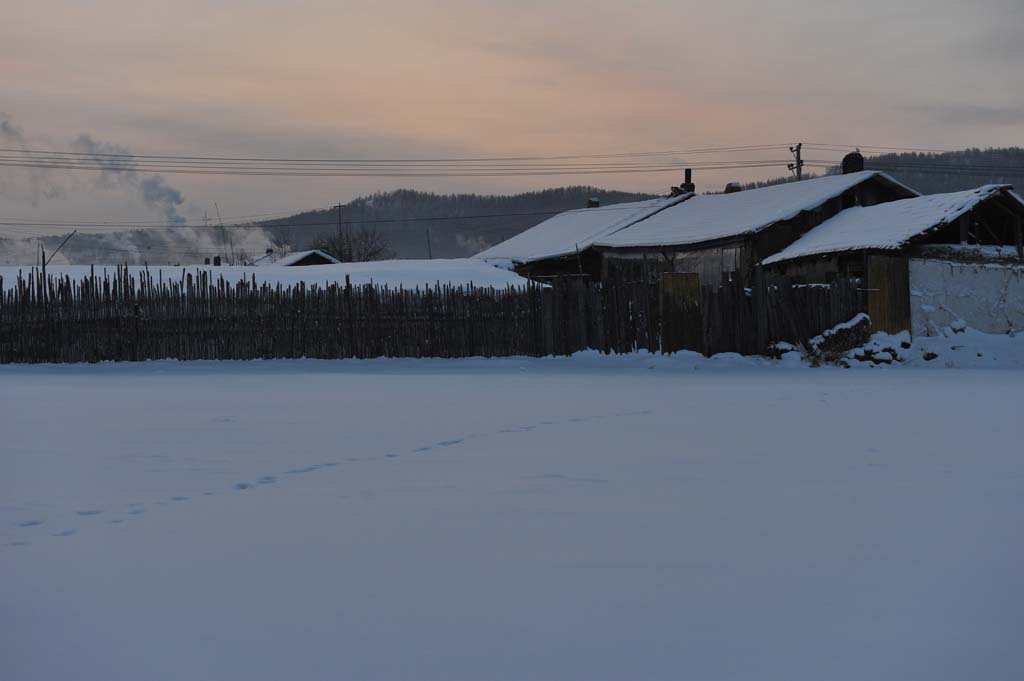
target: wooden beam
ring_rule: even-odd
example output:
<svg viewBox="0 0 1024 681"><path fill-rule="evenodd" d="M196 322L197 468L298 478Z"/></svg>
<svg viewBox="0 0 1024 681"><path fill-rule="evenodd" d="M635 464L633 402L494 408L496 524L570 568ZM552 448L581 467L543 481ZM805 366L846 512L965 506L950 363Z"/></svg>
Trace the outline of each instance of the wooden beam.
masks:
<svg viewBox="0 0 1024 681"><path fill-rule="evenodd" d="M970 213L965 213L959 217L959 242L962 244L966 244L969 236L970 220Z"/></svg>
<svg viewBox="0 0 1024 681"><path fill-rule="evenodd" d="M1015 216L1015 224L1014 228L1015 234L1015 243L1018 256L1020 260L1024 261L1024 235L1022 235L1024 228L1022 228L1022 220L1020 216Z"/></svg>
<svg viewBox="0 0 1024 681"><path fill-rule="evenodd" d="M976 218L977 222L988 231L993 240L993 245L1002 245L998 236L996 233L986 221L979 214ZM978 237L979 244L981 243L981 239Z"/></svg>

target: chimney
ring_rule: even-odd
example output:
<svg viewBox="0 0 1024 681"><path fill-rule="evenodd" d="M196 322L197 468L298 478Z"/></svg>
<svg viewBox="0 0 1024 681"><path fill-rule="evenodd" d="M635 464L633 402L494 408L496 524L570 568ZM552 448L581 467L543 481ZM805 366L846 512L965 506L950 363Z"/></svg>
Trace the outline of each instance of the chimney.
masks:
<svg viewBox="0 0 1024 681"><path fill-rule="evenodd" d="M587 200L587 208L596 208L600 206L600 201L597 197L592 197Z"/></svg>
<svg viewBox="0 0 1024 681"><path fill-rule="evenodd" d="M204 260L204 264L206 265L210 265L210 261L211 262L209 257L206 257Z"/></svg>
<svg viewBox="0 0 1024 681"><path fill-rule="evenodd" d="M736 193L742 191L742 186L739 182L731 181L725 186L724 193L727 194Z"/></svg>
<svg viewBox="0 0 1024 681"><path fill-rule="evenodd" d="M213 259L213 265L216 266L221 266L221 257L216 255Z"/></svg>
<svg viewBox="0 0 1024 681"><path fill-rule="evenodd" d="M864 171L865 161L863 156L858 150L848 154L842 159L841 166L843 174L849 174Z"/></svg>
<svg viewBox="0 0 1024 681"><path fill-rule="evenodd" d="M692 168L686 168L684 172L684 183L680 186L681 190L685 193L695 193L695 186L692 180Z"/></svg>

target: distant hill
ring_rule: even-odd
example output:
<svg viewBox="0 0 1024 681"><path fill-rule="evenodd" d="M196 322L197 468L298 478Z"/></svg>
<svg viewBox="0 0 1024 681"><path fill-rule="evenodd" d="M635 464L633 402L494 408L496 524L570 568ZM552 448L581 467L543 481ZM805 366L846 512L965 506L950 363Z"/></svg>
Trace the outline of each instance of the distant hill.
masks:
<svg viewBox="0 0 1024 681"><path fill-rule="evenodd" d="M653 195L606 190L588 186L570 186L554 189L510 195L437 194L408 190L399 190L355 199L342 208L343 223L367 221L361 224L343 225L344 229L372 228L381 231L389 240L398 258L424 258L428 257L427 234L429 229L430 251L435 258L466 257L517 234L558 212L585 207L589 198L597 198L602 205L648 199ZM329 209L301 213L285 218L260 223L277 243L287 243L295 250L307 247L319 235L337 230L337 210ZM497 215L488 219L470 216Z"/></svg>
<svg viewBox="0 0 1024 681"><path fill-rule="evenodd" d="M589 198L598 198L602 205L646 199L652 195L607 190L586 186L574 186L511 195L437 194L406 190L381 193L355 199L342 209L344 222L367 221L364 226L381 231L389 240L397 258L427 259L427 229L434 258L467 257L518 233L561 211L585 207ZM170 227L119 230L100 233L79 233L62 248L54 263L89 264L99 263L160 264L191 264L219 255L227 262L242 262L263 254L273 244L287 244L294 250L306 249L318 236L337 230L337 211L329 209L304 212L285 218L247 225ZM63 235L32 239L0 238L0 263L31 265L37 261L40 242L49 254L54 252L64 239ZM362 225L345 225L344 229L359 229ZM496 215L501 217L475 218L481 215Z"/></svg>
<svg viewBox="0 0 1024 681"><path fill-rule="evenodd" d="M931 194L967 190L987 183L1000 183L1011 184L1020 189L1024 189L1024 148L1011 147L1007 148L973 149L940 153L900 153L877 155L866 157L865 169L884 170L902 182L924 194ZM746 184L743 189L748 189L790 182L796 180L791 175L765 181ZM835 174L841 171L836 167L827 170L825 174Z"/></svg>

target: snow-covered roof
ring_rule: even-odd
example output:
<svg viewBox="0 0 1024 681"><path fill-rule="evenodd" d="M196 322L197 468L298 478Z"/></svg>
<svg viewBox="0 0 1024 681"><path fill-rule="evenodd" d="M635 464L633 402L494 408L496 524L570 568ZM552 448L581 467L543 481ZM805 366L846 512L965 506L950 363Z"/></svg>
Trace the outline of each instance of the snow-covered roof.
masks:
<svg viewBox="0 0 1024 681"><path fill-rule="evenodd" d="M854 187L873 178L880 178L891 185L906 191L908 196L915 196L919 194L881 171L864 171L850 174L827 176L727 194L701 195L596 241L595 245L620 248L688 245L756 232L775 223L793 218L803 211L814 209Z"/></svg>
<svg viewBox="0 0 1024 681"><path fill-rule="evenodd" d="M690 198L693 194L684 194L679 196L572 210L556 215L521 233L474 256L479 259L523 263L572 255L589 247L596 241Z"/></svg>
<svg viewBox="0 0 1024 681"><path fill-rule="evenodd" d="M253 264L262 266L267 265L288 266L292 266L311 255L317 255L322 257L332 264L339 264L342 262L324 251L314 249L310 250L291 252L279 257L273 257L273 254L269 254L254 261Z"/></svg>
<svg viewBox="0 0 1024 681"><path fill-rule="evenodd" d="M992 184L966 191L930 195L890 202L867 207L854 207L843 211L812 229L784 250L765 259L763 265L814 255L868 249L899 249L915 237L953 221L995 195L1002 194L1011 197L1024 208L1024 199L1010 190L1010 186Z"/></svg>
<svg viewBox="0 0 1024 681"><path fill-rule="evenodd" d="M194 275L199 270L206 271L215 279L220 275L231 284L243 279L260 284L289 286L301 283L324 286L335 283L344 285L347 275L352 286L372 284L394 288L401 286L407 289L432 287L439 283L443 285L464 286L471 283L480 288L526 287L530 282L514 272L497 268L479 260L465 258L461 259L399 260L333 264L310 267L282 266L276 263L263 266L219 266L203 265L181 266L128 266L128 272L137 278L140 273L147 272L156 280L180 280L186 272ZM53 265L47 267L47 274L79 280L89 276L92 270L99 277L106 272L113 273L117 266ZM15 287L19 271L25 278L33 268L29 266L0 266L0 277L6 290Z"/></svg>

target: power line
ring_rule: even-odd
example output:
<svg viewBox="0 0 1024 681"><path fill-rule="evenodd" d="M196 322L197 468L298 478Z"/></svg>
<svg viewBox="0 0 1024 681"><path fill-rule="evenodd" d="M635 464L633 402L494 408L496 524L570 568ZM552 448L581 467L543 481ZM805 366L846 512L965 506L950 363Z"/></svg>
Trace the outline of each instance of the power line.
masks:
<svg viewBox="0 0 1024 681"><path fill-rule="evenodd" d="M775 160L732 163L715 162L699 164L681 162L659 165L554 167L519 168L515 167L478 169L429 169L421 171L414 169L377 169L363 170L342 168L336 169L297 169L278 167L247 168L227 167L136 166L131 168L112 168L108 165L92 163L56 164L45 162L24 162L0 161L0 167L33 168L56 170L86 170L100 172L149 172L165 174L294 177L375 177L383 178L412 177L462 177L475 178L492 177L592 175L679 172L687 167L698 170L749 169L772 167L783 165L785 161Z"/></svg>
<svg viewBox="0 0 1024 681"><path fill-rule="evenodd" d="M328 158L247 157L122 154L59 151L17 148L0 148L0 152L27 155L45 155L69 157L147 160L182 160L208 162L241 162L331 163L366 164L397 163L409 164L426 163L460 163L550 161L623 158L691 154L743 152L787 148L787 144L729 146L676 150L666 150L596 154L515 156L477 157L398 158L382 159Z"/></svg>

